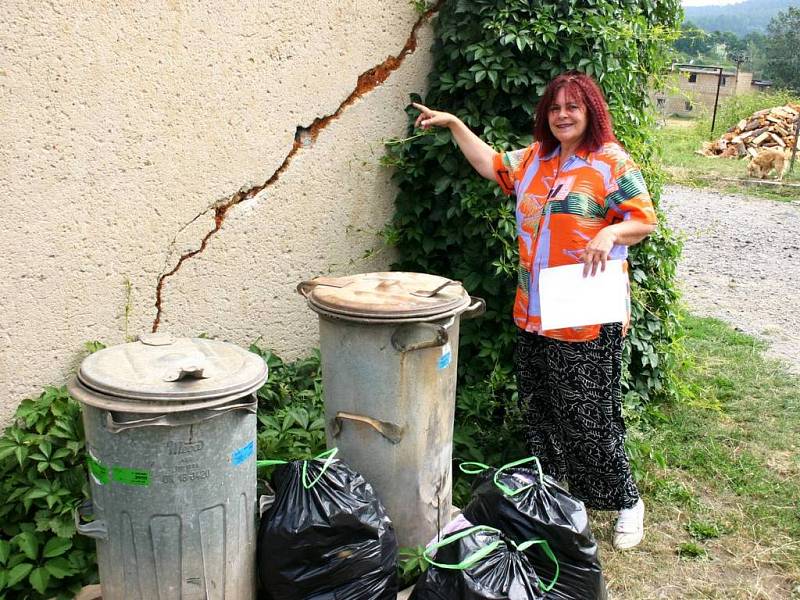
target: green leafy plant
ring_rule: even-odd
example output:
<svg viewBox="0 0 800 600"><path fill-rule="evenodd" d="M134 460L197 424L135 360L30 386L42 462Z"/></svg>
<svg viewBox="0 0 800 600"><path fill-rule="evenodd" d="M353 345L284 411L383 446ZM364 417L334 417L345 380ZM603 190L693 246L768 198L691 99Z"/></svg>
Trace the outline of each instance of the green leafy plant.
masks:
<svg viewBox="0 0 800 600"><path fill-rule="evenodd" d="M631 430L626 440L626 449L631 465L632 473L637 482L641 482L651 475L653 466L663 469L666 468L666 458L663 452L644 435L639 430Z"/></svg>
<svg viewBox="0 0 800 600"><path fill-rule="evenodd" d="M94 340L92 341L88 341L84 343L84 348L87 354L91 354L105 348L106 346L105 344L99 341Z"/></svg>
<svg viewBox="0 0 800 600"><path fill-rule="evenodd" d="M677 553L680 558L687 560L696 560L708 558L708 553L706 549L694 542L685 542L678 545Z"/></svg>
<svg viewBox="0 0 800 600"><path fill-rule="evenodd" d="M83 585L96 581L94 541L76 534L72 513L88 495L83 431L79 404L62 388L48 387L38 398L24 400L17 409L14 423L7 428L0 440L0 494L4 499L0 514L0 599L72 598Z"/></svg>
<svg viewBox="0 0 800 600"><path fill-rule="evenodd" d="M456 419L454 431L453 452L455 462L470 461L493 465L502 465L524 456L527 452L522 424L516 401L516 383L510 366L498 364L486 380L464 384L458 389ZM472 482L469 478L459 477L459 471L455 468L453 499L455 506L465 506L469 502Z"/></svg>
<svg viewBox="0 0 800 600"><path fill-rule="evenodd" d="M717 538L724 532L724 527L715 522L698 520L693 520L686 524L686 528L692 537L698 540L703 540Z"/></svg>
<svg viewBox="0 0 800 600"><path fill-rule="evenodd" d="M536 104L551 77L572 68L595 76L606 94L618 137L641 167L657 207L663 178L657 167L648 97L649 85L666 64L667 48L682 13L678 1L567 0L560 2L517 0L462 0L444 3L435 25L434 65L425 105L454 113L498 151L520 148L530 143ZM516 330L510 318L516 274L514 201L503 196L496 185L481 179L461 156L446 129L419 137L412 125L417 111L409 107L408 142L388 145L384 164L392 167L399 190L395 203L395 215L384 237L400 251L396 269L436 273L462 281L470 293L487 299L487 312L482 318L462 324L460 358L462 364L455 449L473 458L484 451L482 432L493 431L497 448L518 436L508 409L514 402L513 378L505 375L501 385L491 385L490 401L471 420L464 417L478 401L480 386L511 366ZM674 397L676 355L679 348L678 293L673 279L681 245L662 220L658 230L629 254L632 289L632 328L625 344L623 390L630 413L642 412L645 403Z"/></svg>
<svg viewBox="0 0 800 600"><path fill-rule="evenodd" d="M257 342L250 346L250 351L260 355L267 363L269 370L268 382L258 390L258 454L260 458L293 460L311 458L317 455L325 449L325 427L319 352L315 351L311 356L287 363L272 352L262 349Z"/></svg>
<svg viewBox="0 0 800 600"><path fill-rule="evenodd" d="M429 564L424 557L425 546L420 545L416 547L403 547L399 548L398 579L399 587L401 590L415 583L419 578L427 569Z"/></svg>
<svg viewBox="0 0 800 600"><path fill-rule="evenodd" d="M423 14L429 10L430 8L428 0L409 0L410 4L418 14Z"/></svg>

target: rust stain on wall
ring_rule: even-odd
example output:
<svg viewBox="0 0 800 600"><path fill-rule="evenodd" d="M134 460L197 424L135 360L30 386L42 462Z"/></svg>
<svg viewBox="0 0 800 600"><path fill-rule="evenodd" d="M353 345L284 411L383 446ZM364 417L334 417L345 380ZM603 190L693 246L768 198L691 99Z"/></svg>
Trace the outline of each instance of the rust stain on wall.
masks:
<svg viewBox="0 0 800 600"><path fill-rule="evenodd" d="M229 209L242 202L253 197L276 182L287 168L295 154L302 148L310 147L324 128L332 121L340 116L347 107L386 81L390 74L399 68L406 57L416 50L418 30L431 16L437 12L444 0L439 0L416 21L405 44L397 56L390 56L380 64L361 74L358 78L356 87L340 105L334 113L315 119L309 127L298 127L292 148L278 168L265 183L237 193L213 205L215 226L203 238L198 248L182 255L172 269L160 275L157 284L155 306L157 311L152 328L153 333L158 331L163 309L163 289L167 279L177 273L185 262L203 252L210 240L221 228Z"/></svg>

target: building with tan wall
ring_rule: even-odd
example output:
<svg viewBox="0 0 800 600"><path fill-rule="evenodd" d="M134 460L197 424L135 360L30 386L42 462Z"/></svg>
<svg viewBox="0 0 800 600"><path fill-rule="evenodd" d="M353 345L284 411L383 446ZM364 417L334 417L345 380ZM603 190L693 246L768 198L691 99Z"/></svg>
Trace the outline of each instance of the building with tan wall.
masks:
<svg viewBox="0 0 800 600"><path fill-rule="evenodd" d="M729 97L760 91L753 84L753 73L723 68L721 74L718 68L714 67L675 65L666 80L664 87L653 94L653 101L660 113L667 115L692 116L700 116L712 113L717 95L717 89L719 83L719 104Z"/></svg>
<svg viewBox="0 0 800 600"><path fill-rule="evenodd" d="M291 359L317 344L317 320L294 290L298 281L321 274L341 274L385 269L392 261L378 234L392 214L395 191L388 171L379 164L384 139L405 135L409 93L425 91L432 39L430 26L409 2L392 0L313 0L309 2L71 2L45 3L9 0L0 17L0 114L3 142L0 146L0 186L6 224L0 242L0 425L7 424L17 404L46 385L63 383L83 356L83 343L92 339L115 345L153 328L179 335L206 334L245 345L255 340Z"/></svg>

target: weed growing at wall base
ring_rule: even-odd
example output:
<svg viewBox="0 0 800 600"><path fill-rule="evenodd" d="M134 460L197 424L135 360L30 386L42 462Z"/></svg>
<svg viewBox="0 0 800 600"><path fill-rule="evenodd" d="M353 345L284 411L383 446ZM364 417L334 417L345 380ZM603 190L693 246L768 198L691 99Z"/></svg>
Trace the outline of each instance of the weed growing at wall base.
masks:
<svg viewBox="0 0 800 600"><path fill-rule="evenodd" d="M263 358L269 367L268 381L258 391L258 454L260 458L289 460L310 459L325 450L325 426L319 350L315 350L312 356L287 363L270 351L262 349L256 341L249 349Z"/></svg>

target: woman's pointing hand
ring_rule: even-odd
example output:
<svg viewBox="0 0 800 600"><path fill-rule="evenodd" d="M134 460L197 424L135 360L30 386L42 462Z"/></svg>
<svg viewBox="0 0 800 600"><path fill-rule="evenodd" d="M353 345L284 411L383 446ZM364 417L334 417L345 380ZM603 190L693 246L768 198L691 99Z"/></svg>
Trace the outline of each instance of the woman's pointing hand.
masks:
<svg viewBox="0 0 800 600"><path fill-rule="evenodd" d="M456 119L455 115L445 112L432 110L425 106L417 103L412 103L412 106L420 111L420 113L415 122L415 127L420 128L427 129L432 126L437 127L449 127Z"/></svg>

